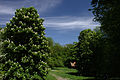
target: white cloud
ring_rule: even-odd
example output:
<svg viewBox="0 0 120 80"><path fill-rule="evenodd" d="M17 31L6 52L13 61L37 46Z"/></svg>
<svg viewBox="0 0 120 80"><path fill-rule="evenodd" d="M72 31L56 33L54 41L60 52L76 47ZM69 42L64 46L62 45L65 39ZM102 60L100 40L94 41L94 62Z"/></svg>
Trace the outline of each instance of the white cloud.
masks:
<svg viewBox="0 0 120 80"><path fill-rule="evenodd" d="M63 1L61 0L4 0L2 1L0 0L0 23L1 25L5 25L7 21L8 23L10 19L10 17L11 19L14 14L15 10L20 8L23 7L28 7L33 6L38 10L36 11L40 12L40 16L42 14L44 14L44 12L49 12L49 11L57 6L59 5L57 4L59 4Z"/></svg>
<svg viewBox="0 0 120 80"><path fill-rule="evenodd" d="M12 8L8 6L2 5L0 5L0 14L13 14L15 10Z"/></svg>
<svg viewBox="0 0 120 80"><path fill-rule="evenodd" d="M0 1L0 14L14 14L15 10L20 8L23 7L27 7L34 6L38 11L38 12L42 13L45 12L50 11L51 8L53 8L62 2L62 0L22 0L18 1L10 0L12 1L7 1L3 0L5 1Z"/></svg>
<svg viewBox="0 0 120 80"><path fill-rule="evenodd" d="M26 0L26 2L24 3L29 4L25 6L31 6L32 5L37 8L40 13L48 11L52 8L53 8L62 2L62 0L30 0L28 3L28 0Z"/></svg>
<svg viewBox="0 0 120 80"><path fill-rule="evenodd" d="M78 17L69 16L65 17L49 17L45 18L44 26L45 25L47 27L52 27L60 29L74 29L78 28L81 29L85 29L89 28L92 29L96 27L96 26L100 26L98 25L100 24L93 22L93 17Z"/></svg>

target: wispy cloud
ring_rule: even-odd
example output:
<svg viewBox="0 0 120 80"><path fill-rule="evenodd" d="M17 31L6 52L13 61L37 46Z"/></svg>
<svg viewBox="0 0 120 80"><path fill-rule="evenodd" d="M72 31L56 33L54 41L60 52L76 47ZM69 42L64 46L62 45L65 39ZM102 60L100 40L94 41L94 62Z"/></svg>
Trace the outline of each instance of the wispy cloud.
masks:
<svg viewBox="0 0 120 80"><path fill-rule="evenodd" d="M98 25L100 24L93 22L93 17L78 17L69 16L65 17L49 17L45 18L44 26L45 25L47 27L53 27L57 29L74 29L78 28L81 29L85 29L89 28L92 29L96 27L96 26L100 26Z"/></svg>
<svg viewBox="0 0 120 80"><path fill-rule="evenodd" d="M13 14L15 10L12 8L8 6L2 5L0 5L0 14Z"/></svg>
<svg viewBox="0 0 120 80"><path fill-rule="evenodd" d="M4 1L6 0L2 0L1 2L0 0L0 14L14 14L14 13L17 8L26 7L34 6L38 11L38 12L42 12L41 13L49 11L52 7L53 8L62 2L62 0L18 0L20 1L14 0L9 0L11 1L8 0Z"/></svg>
<svg viewBox="0 0 120 80"><path fill-rule="evenodd" d="M7 21L8 22L10 19L10 17L11 19L14 14L16 9L18 9L22 7L27 7L34 6L40 14L40 15L45 13L46 11L46 13L49 12L49 11L57 6L59 5L57 4L59 4L63 1L61 0L0 0L0 23L1 25L5 25Z"/></svg>
<svg viewBox="0 0 120 80"><path fill-rule="evenodd" d="M62 0L25 0L24 3L25 5L23 6L33 6L38 9L38 10L40 13L48 11L52 8L53 8L62 2Z"/></svg>

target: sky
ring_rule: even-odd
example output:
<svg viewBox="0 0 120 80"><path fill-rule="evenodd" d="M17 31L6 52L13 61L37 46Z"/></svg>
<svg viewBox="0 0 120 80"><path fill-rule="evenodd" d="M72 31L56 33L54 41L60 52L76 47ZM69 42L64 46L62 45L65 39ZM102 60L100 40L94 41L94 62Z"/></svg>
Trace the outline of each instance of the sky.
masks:
<svg viewBox="0 0 120 80"><path fill-rule="evenodd" d="M46 35L44 36L49 37L51 37L56 43L60 43L62 45L69 44L73 44L71 43L76 42L78 41L78 37L81 31L88 28L93 30L96 26L99 26L99 23L93 22L93 20L94 16L93 16L92 12L91 12L87 10L91 8L90 2L92 1L90 0L0 0L0 24L1 26L5 26L8 21L14 16L15 10L24 7L30 7L32 6L36 8L41 19L42 17L45 20L43 24L46 29L45 31Z"/></svg>

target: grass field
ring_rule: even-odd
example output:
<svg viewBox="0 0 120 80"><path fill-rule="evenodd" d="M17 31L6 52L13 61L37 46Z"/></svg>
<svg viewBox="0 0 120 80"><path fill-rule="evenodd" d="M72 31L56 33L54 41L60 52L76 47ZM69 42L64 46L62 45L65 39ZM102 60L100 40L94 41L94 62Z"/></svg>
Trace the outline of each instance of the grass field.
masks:
<svg viewBox="0 0 120 80"><path fill-rule="evenodd" d="M54 68L50 73L52 74L56 74L54 75L60 76L64 78L66 78L70 80L77 80L90 79L94 79L94 77L89 77L81 76L77 76L77 70L76 69L72 69L61 67L56 67L58 68ZM52 79L51 78L51 80L52 80Z"/></svg>
<svg viewBox="0 0 120 80"><path fill-rule="evenodd" d="M51 72L51 70L47 76L47 80L57 80L54 76L50 75L53 74Z"/></svg>

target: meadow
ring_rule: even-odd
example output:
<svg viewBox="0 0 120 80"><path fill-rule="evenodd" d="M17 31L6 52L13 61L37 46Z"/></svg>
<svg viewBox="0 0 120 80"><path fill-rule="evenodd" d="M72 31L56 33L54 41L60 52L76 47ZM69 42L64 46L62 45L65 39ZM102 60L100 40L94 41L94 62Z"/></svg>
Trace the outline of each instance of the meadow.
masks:
<svg viewBox="0 0 120 80"><path fill-rule="evenodd" d="M73 68L67 68L67 67L56 67L50 71L47 77L47 80L56 80L54 76L57 76L58 77L58 76L68 80L86 80L86 79L94 79L94 77L85 77L85 76L80 76L77 74L78 71L76 69L73 69ZM54 76L53 76L54 73ZM54 77L54 78L53 78Z"/></svg>

